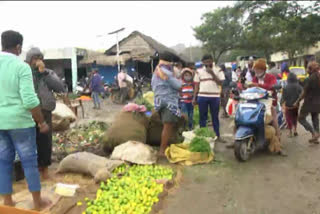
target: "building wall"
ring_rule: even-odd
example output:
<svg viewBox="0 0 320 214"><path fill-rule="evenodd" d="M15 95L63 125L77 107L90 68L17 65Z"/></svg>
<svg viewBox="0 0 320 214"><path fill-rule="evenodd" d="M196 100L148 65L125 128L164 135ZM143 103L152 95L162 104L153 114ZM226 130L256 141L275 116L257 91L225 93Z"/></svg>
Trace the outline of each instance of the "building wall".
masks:
<svg viewBox="0 0 320 214"><path fill-rule="evenodd" d="M97 66L92 65L91 68L96 67L94 68L98 68L99 73L102 77L103 75L103 81L110 84L114 83L115 79L114 78L118 73L118 69L116 64L116 66L112 66L96 65ZM134 65L130 64L128 64L124 67L126 67L127 71L130 76L133 76L133 72L135 72L131 69L134 68Z"/></svg>
<svg viewBox="0 0 320 214"><path fill-rule="evenodd" d="M71 69L71 60L69 59L58 59L54 60L50 59L51 60L44 60L45 63L47 68L48 68L55 71L60 78L64 78L65 76L65 69Z"/></svg>
<svg viewBox="0 0 320 214"><path fill-rule="evenodd" d="M303 53L303 54L297 56L296 58L300 58L300 59L304 57L305 56L311 55L315 55L316 53L320 51L320 40L315 46L311 46L311 47L305 49ZM271 61L276 62L278 62L288 60L288 54L284 52L277 52L271 55Z"/></svg>

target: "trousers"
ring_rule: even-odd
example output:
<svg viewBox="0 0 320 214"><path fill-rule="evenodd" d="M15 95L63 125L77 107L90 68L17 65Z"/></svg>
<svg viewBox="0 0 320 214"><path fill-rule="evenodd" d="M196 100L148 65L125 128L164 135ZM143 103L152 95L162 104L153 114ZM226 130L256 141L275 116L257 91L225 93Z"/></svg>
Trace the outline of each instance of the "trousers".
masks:
<svg viewBox="0 0 320 214"><path fill-rule="evenodd" d="M20 129L12 130L0 130L0 194L12 194L13 190L12 185L13 165L15 157L15 152L17 152L21 161L24 172L28 185L30 192L35 192L40 191L41 187L40 180L40 175L38 169L37 153L36 136L36 130L33 126L33 128Z"/></svg>
<svg viewBox="0 0 320 214"><path fill-rule="evenodd" d="M220 98L218 97L198 97L198 102L197 100L199 107L199 111L200 119L199 124L200 122L200 127L206 127L207 125L208 113L208 109L210 109L210 111L212 119L213 124L213 128L215 132L217 137L220 137L220 130L219 114L220 102Z"/></svg>

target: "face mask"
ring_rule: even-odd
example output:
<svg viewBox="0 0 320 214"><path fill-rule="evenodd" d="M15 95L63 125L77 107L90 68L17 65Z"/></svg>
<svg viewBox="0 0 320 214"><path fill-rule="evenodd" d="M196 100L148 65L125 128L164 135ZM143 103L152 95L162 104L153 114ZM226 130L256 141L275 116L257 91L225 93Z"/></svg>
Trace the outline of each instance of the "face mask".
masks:
<svg viewBox="0 0 320 214"><path fill-rule="evenodd" d="M172 65L161 65L164 67L169 70L172 70Z"/></svg>
<svg viewBox="0 0 320 214"><path fill-rule="evenodd" d="M187 76L183 78L186 80L184 81L191 81L192 79L192 77L191 76Z"/></svg>
<svg viewBox="0 0 320 214"><path fill-rule="evenodd" d="M257 74L256 75L257 78L262 78L264 76L265 72Z"/></svg>

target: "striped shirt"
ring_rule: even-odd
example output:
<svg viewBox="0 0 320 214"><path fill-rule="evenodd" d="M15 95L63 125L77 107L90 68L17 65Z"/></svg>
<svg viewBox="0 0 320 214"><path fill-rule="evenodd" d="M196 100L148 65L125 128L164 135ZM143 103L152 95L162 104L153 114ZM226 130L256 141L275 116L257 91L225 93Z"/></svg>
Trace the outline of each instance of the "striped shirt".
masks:
<svg viewBox="0 0 320 214"><path fill-rule="evenodd" d="M192 82L183 82L180 95L180 101L184 103L192 103L194 90L194 83Z"/></svg>
<svg viewBox="0 0 320 214"><path fill-rule="evenodd" d="M200 68L202 69L198 69L196 73L194 78L194 82L199 84L199 91L198 96L201 97L220 97L221 89L221 88L213 79L211 74L209 74L206 70L206 68ZM222 81L226 80L225 79L225 77L223 71L219 71L219 68L213 68L215 75Z"/></svg>

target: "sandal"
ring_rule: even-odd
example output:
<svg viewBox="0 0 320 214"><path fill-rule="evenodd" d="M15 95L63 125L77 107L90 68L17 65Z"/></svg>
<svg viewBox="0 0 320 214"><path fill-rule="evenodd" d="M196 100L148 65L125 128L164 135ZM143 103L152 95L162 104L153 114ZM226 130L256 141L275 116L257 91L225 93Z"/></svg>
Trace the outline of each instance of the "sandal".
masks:
<svg viewBox="0 0 320 214"><path fill-rule="evenodd" d="M282 151L277 152L278 155L283 157L287 157L289 155L287 153L281 150Z"/></svg>
<svg viewBox="0 0 320 214"><path fill-rule="evenodd" d="M296 132L294 132L294 136L297 137L298 135L298 133Z"/></svg>
<svg viewBox="0 0 320 214"><path fill-rule="evenodd" d="M320 136L319 134L317 134L313 137L311 137L313 138L309 140L309 143L312 143L317 142Z"/></svg>

